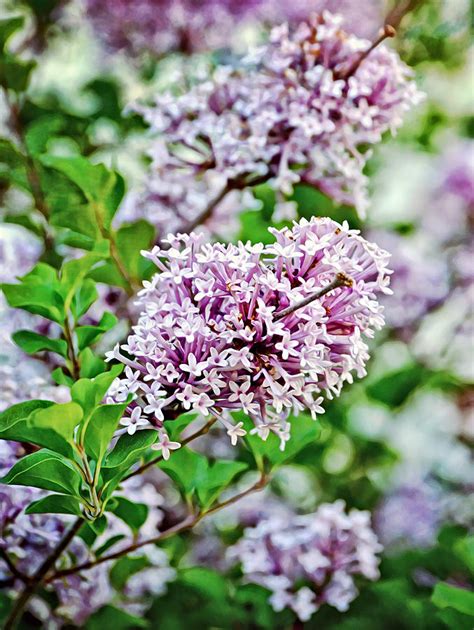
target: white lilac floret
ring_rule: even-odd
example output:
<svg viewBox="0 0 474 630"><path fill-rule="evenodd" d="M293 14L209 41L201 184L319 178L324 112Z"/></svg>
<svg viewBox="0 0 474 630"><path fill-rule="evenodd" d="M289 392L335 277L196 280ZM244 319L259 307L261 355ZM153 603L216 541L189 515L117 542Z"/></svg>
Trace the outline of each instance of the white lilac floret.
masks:
<svg viewBox="0 0 474 630"><path fill-rule="evenodd" d="M230 558L241 563L242 571L246 581L259 584L271 591L270 602L276 612L290 607L302 621L307 621L325 603L344 613L358 593L353 576L362 576L370 580L376 580L379 576L377 555L382 549L370 525L370 513L353 509L346 514L344 501L337 501L332 504L322 504L315 513L302 516L277 516L261 520L255 527L247 528L241 540L228 550Z"/></svg>
<svg viewBox="0 0 474 630"><path fill-rule="evenodd" d="M209 230L219 232L219 222L224 219L224 228L239 209L250 207L248 200L243 201L241 192L258 183L270 181L286 215L290 206L284 201L299 181L317 187L338 202L354 205L362 215L367 206L365 166L371 153L370 148L379 143L386 132L395 132L401 124L406 112L421 99L410 69L402 63L396 53L383 45L378 46L343 31L340 18L326 12L292 29L285 24L272 30L268 43L256 49L237 67L218 67L209 80L202 82L181 96L169 95L159 96L154 107L138 107L153 130L160 133L151 151L152 163L145 191L136 204L135 213L144 214L158 226L160 233L188 231L198 223L210 221ZM394 32L389 27L377 41Z"/></svg>
<svg viewBox="0 0 474 630"><path fill-rule="evenodd" d="M369 350L363 338L371 337L384 323L378 294L388 292L388 254L361 237L357 231L326 218L312 218L280 230L270 229L276 240L272 245L230 244L208 244L202 235L169 235L166 251L156 247L145 255L156 264L158 272L139 294L142 313L126 344L108 354L110 359L117 359L126 365L124 376L113 383L109 397L118 402L133 399L121 424L131 433L144 426L144 418L160 432L158 446L166 459L180 443L170 442L162 423L192 409L205 416L214 415L222 421L233 443L246 433L242 423L232 424L227 413L241 409L254 421L254 432L265 440L271 431L280 437L282 448L289 437L288 414L308 410L315 417L323 412L323 395L331 397L339 394L344 383L364 375Z"/></svg>

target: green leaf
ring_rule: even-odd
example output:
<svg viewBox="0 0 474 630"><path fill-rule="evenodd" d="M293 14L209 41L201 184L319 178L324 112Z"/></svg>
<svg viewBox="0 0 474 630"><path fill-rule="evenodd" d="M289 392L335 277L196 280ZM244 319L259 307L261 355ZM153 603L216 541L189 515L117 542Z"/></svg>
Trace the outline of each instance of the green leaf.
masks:
<svg viewBox="0 0 474 630"><path fill-rule="evenodd" d="M32 71L36 67L36 62L32 60L24 61L19 58L9 54L4 54L0 59L0 84L16 92L24 92L28 86L29 78Z"/></svg>
<svg viewBox="0 0 474 630"><path fill-rule="evenodd" d="M271 433L265 442L257 435L250 435L250 431L254 426L251 420L242 412L233 415L237 420L242 421L247 432L245 440L253 454L257 463L265 460L272 468L294 458L300 451L308 445L316 441L321 431L320 424L312 419L309 415L301 414L296 417L290 417L288 420L291 426L291 438L286 444L283 452L280 448L280 441L277 436Z"/></svg>
<svg viewBox="0 0 474 630"><path fill-rule="evenodd" d="M457 611L452 608L446 608L438 611L437 617L451 630L472 630L473 626L473 622L472 615L466 615L461 613Z"/></svg>
<svg viewBox="0 0 474 630"><path fill-rule="evenodd" d="M61 323L64 319L64 303L59 293L50 286L44 285L40 286L31 284L2 284L1 287L7 300L8 304L14 308L20 308L34 314L40 315L57 323Z"/></svg>
<svg viewBox="0 0 474 630"><path fill-rule="evenodd" d="M53 370L51 374L53 381L59 385L64 385L70 388L75 383L74 379L70 376L64 373L62 368L58 367Z"/></svg>
<svg viewBox="0 0 474 630"><path fill-rule="evenodd" d="M126 408L129 403L115 404L101 405L95 409L87 423L84 436L84 446L87 453L97 461L102 461L108 447Z"/></svg>
<svg viewBox="0 0 474 630"><path fill-rule="evenodd" d="M71 260L62 266L60 277L60 290L63 297L66 311L69 309L75 293L83 287L84 279L94 265L108 256L108 245L107 241L101 240L98 244L95 250L78 259ZM86 287L86 292L88 286L90 292L90 283ZM89 294L88 299L90 299L90 293ZM90 302L86 309L90 306Z"/></svg>
<svg viewBox="0 0 474 630"><path fill-rule="evenodd" d="M77 292L74 294L71 306L71 310L74 316L75 321L78 321L89 309L98 298L98 294L95 282L88 278L83 280Z"/></svg>
<svg viewBox="0 0 474 630"><path fill-rule="evenodd" d="M209 507L221 493L232 481L236 476L248 468L247 464L242 462L226 460L218 460L210 466L203 477L199 482L197 486L197 493L200 501L203 507Z"/></svg>
<svg viewBox="0 0 474 630"><path fill-rule="evenodd" d="M384 403L393 408L401 405L407 399L411 392L426 380L429 374L427 370L420 365L414 364L410 364L400 369L385 375L375 382L370 384L366 388L367 394L373 399Z"/></svg>
<svg viewBox="0 0 474 630"><path fill-rule="evenodd" d="M208 462L206 457L193 451L186 447L182 447L174 452L168 461L163 460L159 463L159 467L174 481L179 485L185 495L191 495L196 489L205 477L208 467Z"/></svg>
<svg viewBox="0 0 474 630"><path fill-rule="evenodd" d="M183 429L190 425L198 416L197 412L192 411L182 414L177 418L173 420L165 421L165 427L168 434L173 441L180 441L180 437Z"/></svg>
<svg viewBox="0 0 474 630"><path fill-rule="evenodd" d="M102 335L112 329L117 324L118 320L116 316L109 312L105 312L97 326L90 325L77 327L75 330L79 349L82 350L96 342Z"/></svg>
<svg viewBox="0 0 474 630"><path fill-rule="evenodd" d="M38 352L45 351L54 352L66 358L68 349L67 344L63 339L52 339L34 332L26 330L21 330L14 333L12 336L13 341L24 351L29 354L34 354Z"/></svg>
<svg viewBox="0 0 474 630"><path fill-rule="evenodd" d="M149 626L148 621L117 608L110 605L106 605L93 614L88 620L85 626L85 630L103 630L109 628L113 628L113 630L134 630L137 628L145 628Z"/></svg>
<svg viewBox="0 0 474 630"><path fill-rule="evenodd" d="M85 378L81 378L72 385L71 390L71 398L81 406L86 414L98 405L104 398L112 383L115 379L123 370L123 365L114 365L111 369L100 374L91 379Z"/></svg>
<svg viewBox="0 0 474 630"><path fill-rule="evenodd" d="M139 556L137 557L123 557L118 560L112 568L110 572L110 581L114 588L119 591L122 590L131 576L150 566L150 563L145 556Z"/></svg>
<svg viewBox="0 0 474 630"><path fill-rule="evenodd" d="M107 527L107 521L106 517L103 515L91 522L89 524L92 529L97 535L101 535L106 531Z"/></svg>
<svg viewBox="0 0 474 630"><path fill-rule="evenodd" d="M82 192L92 208L98 224L106 230L110 228L113 217L125 192L124 180L120 175L108 169L102 164L95 165L82 157L63 157L46 155L41 157L41 161L45 166L58 170L71 180Z"/></svg>
<svg viewBox="0 0 474 630"><path fill-rule="evenodd" d="M473 575L474 573L474 536L467 536L461 540L457 541L454 546L454 551L457 556L466 566Z"/></svg>
<svg viewBox="0 0 474 630"><path fill-rule="evenodd" d="M49 495L30 504L25 511L26 514L43 514L47 513L60 514L71 514L79 516L81 513L80 504L78 500L70 496L62 495Z"/></svg>
<svg viewBox="0 0 474 630"><path fill-rule="evenodd" d="M30 435L26 424L29 417L36 411L53 406L55 403L44 400L31 400L13 405L0 413L0 439L19 441L29 441Z"/></svg>
<svg viewBox="0 0 474 630"><path fill-rule="evenodd" d="M89 277L97 282L125 289L129 288L126 282L117 267L115 263L110 260L99 265L89 273Z"/></svg>
<svg viewBox="0 0 474 630"><path fill-rule="evenodd" d="M140 252L149 249L154 240L155 232L153 226L144 220L140 220L134 223L124 225L118 231L116 235L117 248L122 261L130 275L134 278L141 278L141 263L143 259Z"/></svg>
<svg viewBox="0 0 474 630"><path fill-rule="evenodd" d="M21 16L15 16L0 20L0 51L4 50L7 42L11 35L22 28L24 24L24 18Z"/></svg>
<svg viewBox="0 0 474 630"><path fill-rule="evenodd" d="M103 373L107 369L107 364L100 357L96 356L92 350L87 347L82 350L79 355L80 373L81 378L93 378Z"/></svg>
<svg viewBox="0 0 474 630"><path fill-rule="evenodd" d="M441 582L436 584L431 600L436 607L441 608L453 608L461 613L474 616L474 592Z"/></svg>
<svg viewBox="0 0 474 630"><path fill-rule="evenodd" d="M67 465L66 461L55 453L46 449L41 450L26 456L19 460L7 474L0 481L2 483L10 485L32 486L64 494L80 497L81 476L76 471Z"/></svg>
<svg viewBox="0 0 474 630"><path fill-rule="evenodd" d="M73 457L73 452L71 445L64 437L48 424L48 420L49 410L59 406L49 401L29 401L12 406L0 415L0 438L23 442L28 442L39 446L48 448L67 457ZM38 414L44 413L46 418L45 426L32 426L31 419ZM56 414L57 410L51 413Z"/></svg>
<svg viewBox="0 0 474 630"><path fill-rule="evenodd" d="M148 508L145 504L135 503L123 497L115 497L116 504L109 510L112 512L126 524L130 527L133 532L137 533L145 522L148 516Z"/></svg>
<svg viewBox="0 0 474 630"><path fill-rule="evenodd" d="M74 433L83 416L83 411L80 405L74 402L56 404L51 406L44 410L35 411L27 420L28 425L33 429L38 430L45 429L53 431L57 434L72 446L74 445Z"/></svg>
<svg viewBox="0 0 474 630"><path fill-rule="evenodd" d="M35 120L29 125L25 135L25 142L29 155L36 156L46 152L48 142L64 127L64 121L61 116L52 114L47 114Z"/></svg>
<svg viewBox="0 0 474 630"><path fill-rule="evenodd" d="M119 438L113 449L107 456L104 466L108 468L115 468L120 467L126 469L138 461L144 452L148 451L151 445L155 443L158 437L157 431L153 430L142 430L133 435L126 433Z"/></svg>

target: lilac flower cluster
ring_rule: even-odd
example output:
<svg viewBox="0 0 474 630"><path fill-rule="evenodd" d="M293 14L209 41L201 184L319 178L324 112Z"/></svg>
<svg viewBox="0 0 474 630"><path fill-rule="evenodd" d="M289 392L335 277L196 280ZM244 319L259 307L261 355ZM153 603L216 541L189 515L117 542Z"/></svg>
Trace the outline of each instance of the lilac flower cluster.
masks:
<svg viewBox="0 0 474 630"><path fill-rule="evenodd" d="M344 501L337 501L332 504L322 504L314 514L273 517L260 521L256 526L245 530L243 538L228 550L230 557L240 562L245 580L262 585L272 592L269 601L276 612L290 607L301 621L307 621L325 603L344 613L358 594L354 581L355 574L375 581L379 576L377 555L382 549L370 525L370 513L353 509L346 515Z"/></svg>
<svg viewBox="0 0 474 630"><path fill-rule="evenodd" d="M448 267L444 258L435 254L427 240L417 235L403 236L387 230L380 229L368 231L367 237L376 242L389 251L391 255L391 265L393 272L391 279L391 287L394 294L386 297L383 301L386 308L386 321L389 326L396 329L402 334L406 335L411 333L412 327L417 325L422 317L443 303L449 292L449 278Z"/></svg>
<svg viewBox="0 0 474 630"><path fill-rule="evenodd" d="M422 548L432 546L436 541L436 535L441 523L441 489L433 484L419 481L409 484L401 485L388 493L382 501L374 515L375 530L385 549L389 548L397 550L409 548Z"/></svg>
<svg viewBox="0 0 474 630"><path fill-rule="evenodd" d="M160 233L186 231L212 217L214 210L221 216L245 207L241 192L258 183L269 181L275 190L283 213L295 212L286 200L296 182L303 182L315 186L339 202L354 205L362 215L367 205L364 167L370 154L367 148L376 145L387 131L395 132L401 124L405 113L422 98L411 78L411 70L401 62L396 53L382 45L377 47L342 30L340 17L325 12L291 31L286 24L273 29L268 43L254 50L238 67L218 67L213 76L181 96L159 95L153 108L137 106L154 131L160 134L153 147L151 173L144 192L135 210L157 225ZM218 208L224 202L225 211Z"/></svg>
<svg viewBox="0 0 474 630"><path fill-rule="evenodd" d="M345 15L349 29L364 34L373 34L382 22L382 3L377 0L364 0L356 12L347 0L259 0L178 0L86 0L87 14L98 35L112 51L125 50L135 56L146 52L159 55L172 50L188 54L196 52L229 47L236 41L235 31L241 35L246 26L278 23L283 21L298 22L308 17L311 12L327 8Z"/></svg>
<svg viewBox="0 0 474 630"><path fill-rule="evenodd" d="M206 244L202 235L169 235L167 241L170 246L165 252L158 247L145 254L160 270L139 294L143 312L122 350L118 346L108 355L126 364L125 377L115 380L109 393L111 400L124 401L131 395L133 400L122 423L132 435L136 429L154 425L161 435L157 446L166 458L180 443L170 442L162 423L188 410L218 417L225 426L233 444L246 433L241 422L234 426L224 412L242 409L255 423L253 431L265 440L271 431L277 434L283 448L289 437L288 414L308 409L314 417L323 412L321 393L331 397L339 394L344 383L353 381L352 371L363 377L369 350L362 337L371 337L383 324L382 310L377 301L378 293L388 292L387 253L360 237L358 232L324 217L295 222L292 229L270 229L277 242L267 246L240 243L236 245Z"/></svg>
<svg viewBox="0 0 474 630"><path fill-rule="evenodd" d="M427 315L439 316L435 325L438 330L428 329L418 344L423 355L432 359L443 354L440 343L452 348L458 367L461 363L459 354L469 354L472 329L471 305L474 286L474 242L472 228L474 224L474 141L465 139L451 142L448 149L436 158L428 162L424 155L421 161L422 169L416 178L422 182L419 190L411 188L400 191L407 197L400 202L412 203L413 195L420 196L426 191L414 213L405 218L413 224L413 231L406 235L396 234L391 227L383 226L385 216L378 216L375 208L375 222L378 227L367 232L367 238L372 239L391 252L393 296L383 301L387 314L387 324L406 340L413 337L417 329L426 327L430 323ZM402 156L404 161L415 162L414 154L403 151ZM386 195L386 175L379 184L382 194ZM453 345L453 330L460 341ZM390 156L389 164L394 165L395 155ZM433 351L433 343L438 340L438 349ZM453 313L456 321L449 323ZM469 348L467 352L462 352L462 346ZM403 171L394 179L398 182ZM385 212L394 209L389 206ZM394 178L391 171L387 175Z"/></svg>

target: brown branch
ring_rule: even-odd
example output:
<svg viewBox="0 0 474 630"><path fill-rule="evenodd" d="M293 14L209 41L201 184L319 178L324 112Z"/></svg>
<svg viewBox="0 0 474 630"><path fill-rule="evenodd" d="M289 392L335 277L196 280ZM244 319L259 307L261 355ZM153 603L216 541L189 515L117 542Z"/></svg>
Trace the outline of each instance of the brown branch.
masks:
<svg viewBox="0 0 474 630"><path fill-rule="evenodd" d="M403 0L396 3L392 9L387 15L385 19L385 25L389 25L395 29L398 29L403 19L408 13L413 11L419 6L424 3L424 0Z"/></svg>
<svg viewBox="0 0 474 630"><path fill-rule="evenodd" d="M15 603L4 625L4 630L12 630L16 628L30 599L42 583L45 577L54 565L57 560L70 543L76 534L78 533L84 522L83 517L77 519L58 545L44 561L39 568L26 585L24 589Z"/></svg>
<svg viewBox="0 0 474 630"><path fill-rule="evenodd" d="M256 186L265 183L270 177L269 173L261 176L257 176L253 179L247 180L243 177L235 180L229 180L227 183L214 199L212 199L203 211L191 221L185 224L178 232L188 234L211 218L214 211L221 201L231 192L237 190L242 190L248 187ZM170 245L166 243L160 245L163 250L169 249Z"/></svg>
<svg viewBox="0 0 474 630"><path fill-rule="evenodd" d="M343 273L339 273L333 281L319 291L288 307L276 313L274 319L277 321L308 305L312 302L322 297L337 288L344 286L351 287L353 283L353 280Z"/></svg>
<svg viewBox="0 0 474 630"><path fill-rule="evenodd" d="M334 72L334 79L346 80L355 73L361 64L370 54L374 49L382 43L385 39L394 37L396 34L395 28L390 24L385 24L383 28L380 31L379 35L367 50L361 53L348 68L337 71Z"/></svg>
<svg viewBox="0 0 474 630"><path fill-rule="evenodd" d="M186 517L182 522L177 524L162 532L156 536L149 539L137 542L125 548L91 561L81 564L53 573L46 581L49 583L57 579L66 577L73 574L90 569L102 563L118 559L123 556L149 545L158 543L175 535L191 529L195 526L206 516L216 512L263 488L268 481L267 477L262 474L260 478L250 487L246 490L220 503L217 503L208 510Z"/></svg>

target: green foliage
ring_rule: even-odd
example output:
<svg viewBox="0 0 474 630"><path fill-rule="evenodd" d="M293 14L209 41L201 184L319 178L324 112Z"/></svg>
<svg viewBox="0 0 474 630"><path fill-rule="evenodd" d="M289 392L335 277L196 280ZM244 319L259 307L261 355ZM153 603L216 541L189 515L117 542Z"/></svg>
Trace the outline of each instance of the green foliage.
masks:
<svg viewBox="0 0 474 630"><path fill-rule="evenodd" d="M109 605L103 607L89 618L84 628L87 630L103 630L106 628L112 628L115 630L134 630L137 628L144 628L148 627L147 621L137 616L131 614L123 610L122 610Z"/></svg>
<svg viewBox="0 0 474 630"><path fill-rule="evenodd" d="M80 495L79 491L81 483L81 477L64 459L56 453L45 449L39 451L26 456L19 460L8 473L0 481L5 484L14 485L31 486L64 494L79 497Z"/></svg>
<svg viewBox="0 0 474 630"><path fill-rule="evenodd" d="M29 354L35 354L42 351L49 351L54 352L64 357L67 357L67 343L61 339L52 339L29 330L21 330L14 333L12 336L13 341L24 351Z"/></svg>
<svg viewBox="0 0 474 630"><path fill-rule="evenodd" d="M146 505L134 502L120 496L113 499L113 505L108 508L112 512L127 524L134 533L138 533L140 529L146 521L148 514L148 508Z"/></svg>
<svg viewBox="0 0 474 630"><path fill-rule="evenodd" d="M301 414L297 417L290 417L288 420L291 426L291 439L287 442L284 450L281 450L280 441L275 434L271 433L264 442L258 435L250 435L250 431L253 427L251 420L242 412L233 415L239 420L243 422L248 434L245 437L245 441L259 466L263 465L270 470L283 463L290 460L294 457L306 446L316 441L320 432L320 426L318 422L312 420L310 416L305 414Z"/></svg>
<svg viewBox="0 0 474 630"><path fill-rule="evenodd" d="M432 597L432 602L439 608L452 608L459 612L470 616L474 618L474 593L466 589L440 582L441 583L436 584Z"/></svg>
<svg viewBox="0 0 474 630"><path fill-rule="evenodd" d="M72 514L78 516L81 514L80 504L78 500L71 496L57 494L53 495L49 495L30 504L25 511L26 514L44 514L48 513L57 514Z"/></svg>

